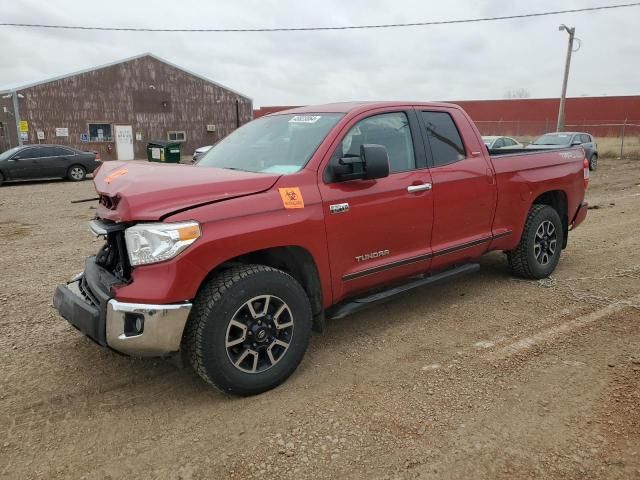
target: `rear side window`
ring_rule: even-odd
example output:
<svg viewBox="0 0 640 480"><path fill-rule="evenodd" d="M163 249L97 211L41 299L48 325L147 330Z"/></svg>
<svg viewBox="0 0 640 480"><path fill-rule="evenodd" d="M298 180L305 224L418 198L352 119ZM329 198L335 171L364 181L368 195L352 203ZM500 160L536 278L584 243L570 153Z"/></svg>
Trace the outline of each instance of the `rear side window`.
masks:
<svg viewBox="0 0 640 480"><path fill-rule="evenodd" d="M516 145L516 142L510 138L506 138L504 139L505 143L505 146L512 146Z"/></svg>
<svg viewBox="0 0 640 480"><path fill-rule="evenodd" d="M65 148L61 147L57 147L53 146L54 147L45 147L44 149L43 156L62 156L73 155L73 152Z"/></svg>
<svg viewBox="0 0 640 480"><path fill-rule="evenodd" d="M433 159L434 167L447 164L461 160L465 158L465 149L459 132L453 120L449 114L445 112L435 112L423 111L422 116L431 150Z"/></svg>
<svg viewBox="0 0 640 480"><path fill-rule="evenodd" d="M501 148L505 146L505 140L501 138L497 140L496 141L493 146L493 148Z"/></svg>

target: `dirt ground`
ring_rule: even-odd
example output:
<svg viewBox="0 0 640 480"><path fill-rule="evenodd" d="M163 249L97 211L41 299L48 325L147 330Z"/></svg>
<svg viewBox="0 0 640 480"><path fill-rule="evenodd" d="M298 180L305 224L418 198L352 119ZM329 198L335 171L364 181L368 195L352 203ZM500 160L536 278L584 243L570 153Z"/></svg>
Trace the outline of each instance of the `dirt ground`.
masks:
<svg viewBox="0 0 640 480"><path fill-rule="evenodd" d="M302 365L287 383L271 392L252 398L231 398L212 390L188 369L178 369L165 361L129 359L98 347L60 319L50 304L54 287L82 269L84 258L98 250L85 226L94 213L90 203L71 204L69 200L93 197L91 181L76 184L58 181L7 185L0 187L0 242L2 247L0 283L0 475L9 478L165 479L330 478L422 479L441 478L640 478L640 161L602 160L586 197L593 206L584 225L572 233L554 277L540 282L511 279L503 254L495 253L482 258L482 272L445 285L427 287L392 302L329 324L328 332L314 337Z"/></svg>

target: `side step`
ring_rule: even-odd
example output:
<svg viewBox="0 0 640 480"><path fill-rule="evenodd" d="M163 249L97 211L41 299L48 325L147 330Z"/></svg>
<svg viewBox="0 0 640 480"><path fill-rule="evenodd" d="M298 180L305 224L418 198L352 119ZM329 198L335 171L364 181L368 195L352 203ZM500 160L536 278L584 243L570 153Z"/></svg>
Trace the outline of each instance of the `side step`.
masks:
<svg viewBox="0 0 640 480"><path fill-rule="evenodd" d="M339 305L328 313L328 318L333 319L339 319L374 305L391 299L396 296L426 285L432 284L448 280L480 270L480 265L476 263L469 263L432 275L417 279L395 287L363 297L359 297L345 303Z"/></svg>

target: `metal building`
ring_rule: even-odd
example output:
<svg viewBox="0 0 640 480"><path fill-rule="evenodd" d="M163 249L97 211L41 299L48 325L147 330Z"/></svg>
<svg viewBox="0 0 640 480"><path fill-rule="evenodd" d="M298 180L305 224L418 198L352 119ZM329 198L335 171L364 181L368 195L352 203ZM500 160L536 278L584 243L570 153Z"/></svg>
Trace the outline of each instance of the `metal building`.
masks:
<svg viewBox="0 0 640 480"><path fill-rule="evenodd" d="M148 53L112 63L0 92L0 152L17 145L21 141L25 144L49 143L67 145L82 149L99 152L103 160L116 159L146 159L146 146L149 140L156 139L176 140L182 142L182 153L189 156L195 148L214 143L241 125L252 119L252 101L249 97Z"/></svg>

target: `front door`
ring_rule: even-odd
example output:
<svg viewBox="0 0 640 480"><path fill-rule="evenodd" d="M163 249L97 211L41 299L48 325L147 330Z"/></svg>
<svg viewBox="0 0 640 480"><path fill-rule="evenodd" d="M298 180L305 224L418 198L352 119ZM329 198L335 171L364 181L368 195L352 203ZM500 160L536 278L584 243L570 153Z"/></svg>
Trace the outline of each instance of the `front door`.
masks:
<svg viewBox="0 0 640 480"><path fill-rule="evenodd" d="M16 152L9 161L9 176L14 179L42 178L43 176L39 159L43 153L43 147L33 146L34 147L29 146Z"/></svg>
<svg viewBox="0 0 640 480"><path fill-rule="evenodd" d="M134 160L134 151L132 127L131 125L115 125L116 151L118 161L119 160Z"/></svg>
<svg viewBox="0 0 640 480"><path fill-rule="evenodd" d="M336 164L341 157L359 156L361 144L376 144L385 146L389 155L390 175L382 179L338 181L325 175L320 184L326 227L332 279L334 302L366 290L373 286L391 282L428 270L430 262L430 237L432 225L431 175L425 164L422 144L417 139L419 132L414 112L391 111L355 119L333 153L329 164Z"/></svg>

